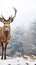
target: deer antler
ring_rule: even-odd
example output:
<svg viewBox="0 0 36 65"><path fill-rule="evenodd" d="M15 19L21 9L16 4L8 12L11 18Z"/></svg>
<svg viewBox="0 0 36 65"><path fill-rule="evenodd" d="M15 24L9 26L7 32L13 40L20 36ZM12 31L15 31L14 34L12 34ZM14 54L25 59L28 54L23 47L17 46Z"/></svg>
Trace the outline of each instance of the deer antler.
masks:
<svg viewBox="0 0 36 65"><path fill-rule="evenodd" d="M13 7L13 8L15 12L14 16L11 18L15 18L17 10Z"/></svg>
<svg viewBox="0 0 36 65"><path fill-rule="evenodd" d="M1 13L1 17L4 19L3 15Z"/></svg>
<svg viewBox="0 0 36 65"><path fill-rule="evenodd" d="M2 14L1 15L3 20L6 20Z"/></svg>

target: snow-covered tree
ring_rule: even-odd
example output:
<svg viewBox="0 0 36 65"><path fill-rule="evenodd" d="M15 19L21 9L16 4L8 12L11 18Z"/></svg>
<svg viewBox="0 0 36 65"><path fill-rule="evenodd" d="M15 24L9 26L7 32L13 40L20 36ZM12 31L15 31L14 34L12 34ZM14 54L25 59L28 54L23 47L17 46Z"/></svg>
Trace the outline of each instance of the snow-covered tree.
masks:
<svg viewBox="0 0 36 65"><path fill-rule="evenodd" d="M20 27L16 27L16 28L12 33L12 35L10 45L11 45L10 50L11 48L10 54L13 55L15 55L18 51L18 54L23 55L24 51L23 47L24 41L24 28Z"/></svg>

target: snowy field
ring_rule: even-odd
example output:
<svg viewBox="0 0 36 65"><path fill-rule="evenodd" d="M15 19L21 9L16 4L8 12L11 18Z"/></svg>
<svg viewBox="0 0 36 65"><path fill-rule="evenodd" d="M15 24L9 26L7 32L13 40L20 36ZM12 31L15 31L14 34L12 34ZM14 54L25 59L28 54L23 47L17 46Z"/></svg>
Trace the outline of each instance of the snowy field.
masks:
<svg viewBox="0 0 36 65"><path fill-rule="evenodd" d="M14 58L9 57L8 56L6 60L1 60L0 58L0 65L35 65L36 64L36 60L28 59L29 60L22 58L24 57L18 57Z"/></svg>

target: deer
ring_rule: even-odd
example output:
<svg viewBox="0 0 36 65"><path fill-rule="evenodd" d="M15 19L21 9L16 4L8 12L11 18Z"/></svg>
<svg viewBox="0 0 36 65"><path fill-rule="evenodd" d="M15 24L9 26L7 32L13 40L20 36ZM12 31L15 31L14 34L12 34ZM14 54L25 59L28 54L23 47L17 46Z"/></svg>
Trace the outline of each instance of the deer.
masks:
<svg viewBox="0 0 36 65"><path fill-rule="evenodd" d="M14 19L16 15L17 10L15 10L17 9L13 7L15 14L14 12L14 16L10 16L7 20L3 17L3 14L1 18L0 16L0 22L2 22L4 24L3 27L0 27L0 45L2 48L2 54L1 59L6 59L6 49L8 44L11 37L10 30L10 23L13 22Z"/></svg>

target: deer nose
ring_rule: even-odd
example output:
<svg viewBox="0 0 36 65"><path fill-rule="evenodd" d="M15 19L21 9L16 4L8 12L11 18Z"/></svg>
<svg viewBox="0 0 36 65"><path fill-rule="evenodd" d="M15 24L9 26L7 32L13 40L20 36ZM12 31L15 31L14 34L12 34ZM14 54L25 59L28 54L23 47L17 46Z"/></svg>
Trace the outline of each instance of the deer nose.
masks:
<svg viewBox="0 0 36 65"><path fill-rule="evenodd" d="M6 27L7 27L7 26L6 25Z"/></svg>
<svg viewBox="0 0 36 65"><path fill-rule="evenodd" d="M5 26L6 27L8 27L7 23Z"/></svg>

